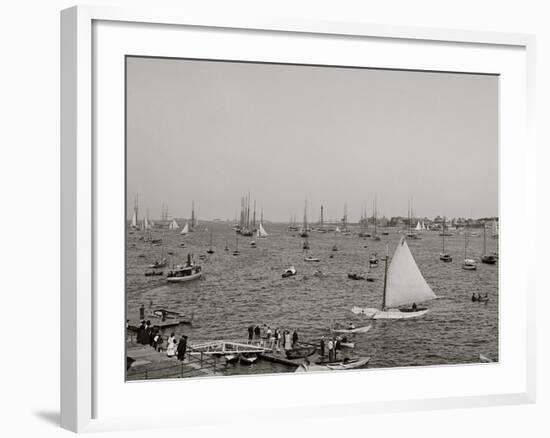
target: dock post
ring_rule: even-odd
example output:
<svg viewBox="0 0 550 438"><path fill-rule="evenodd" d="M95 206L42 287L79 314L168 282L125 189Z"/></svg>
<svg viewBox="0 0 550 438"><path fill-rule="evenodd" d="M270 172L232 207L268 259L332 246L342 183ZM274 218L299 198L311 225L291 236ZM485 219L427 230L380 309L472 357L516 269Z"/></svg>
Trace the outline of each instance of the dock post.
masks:
<svg viewBox="0 0 550 438"><path fill-rule="evenodd" d="M203 353L201 350L200 357L200 367L202 370L203 364Z"/></svg>

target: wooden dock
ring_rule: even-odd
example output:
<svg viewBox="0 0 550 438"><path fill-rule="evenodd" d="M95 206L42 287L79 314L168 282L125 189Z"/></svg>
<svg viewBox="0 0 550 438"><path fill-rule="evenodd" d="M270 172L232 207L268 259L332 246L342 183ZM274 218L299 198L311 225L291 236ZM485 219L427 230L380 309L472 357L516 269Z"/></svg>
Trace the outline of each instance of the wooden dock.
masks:
<svg viewBox="0 0 550 438"><path fill-rule="evenodd" d="M168 357L165 351L158 352L148 345L132 344L127 346L127 357L131 358L134 362L127 372L127 381L140 380L173 378L211 376L222 370L225 365L223 360L190 351L186 353L185 361L180 361L175 357Z"/></svg>

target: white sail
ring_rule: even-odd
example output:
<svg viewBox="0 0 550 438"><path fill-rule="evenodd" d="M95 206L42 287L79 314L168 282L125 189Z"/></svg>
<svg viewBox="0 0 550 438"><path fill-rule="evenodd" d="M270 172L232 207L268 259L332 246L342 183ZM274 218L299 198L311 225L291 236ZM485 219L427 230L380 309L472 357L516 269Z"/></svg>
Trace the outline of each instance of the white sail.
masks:
<svg viewBox="0 0 550 438"><path fill-rule="evenodd" d="M437 298L422 275L411 253L405 240L403 238L395 251L389 267L387 275L386 294L385 304L387 308L409 305Z"/></svg>
<svg viewBox="0 0 550 438"><path fill-rule="evenodd" d="M335 232L339 232L337 233L341 232L341 231L338 226L337 226L335 230Z"/></svg>
<svg viewBox="0 0 550 438"><path fill-rule="evenodd" d="M416 226L415 229L417 231L421 231L422 229L422 227L419 221L418 221Z"/></svg>
<svg viewBox="0 0 550 438"><path fill-rule="evenodd" d="M268 235L268 234L263 227L262 223L260 223L257 235L262 238L267 237Z"/></svg>
<svg viewBox="0 0 550 438"><path fill-rule="evenodd" d="M189 227L187 222L184 227L179 234L184 235L188 234L189 230Z"/></svg>
<svg viewBox="0 0 550 438"><path fill-rule="evenodd" d="M144 219L144 229L147 230L151 229L152 227L149 222L146 216Z"/></svg>
<svg viewBox="0 0 550 438"><path fill-rule="evenodd" d="M179 225L175 219L173 219L169 226L169 229L175 230L180 228Z"/></svg>
<svg viewBox="0 0 550 438"><path fill-rule="evenodd" d="M132 217L131 226L133 228L138 228L138 224L137 211L138 210L134 209Z"/></svg>
<svg viewBox="0 0 550 438"><path fill-rule="evenodd" d="M421 225L422 229L422 230L426 230L426 227L424 222L423 221Z"/></svg>

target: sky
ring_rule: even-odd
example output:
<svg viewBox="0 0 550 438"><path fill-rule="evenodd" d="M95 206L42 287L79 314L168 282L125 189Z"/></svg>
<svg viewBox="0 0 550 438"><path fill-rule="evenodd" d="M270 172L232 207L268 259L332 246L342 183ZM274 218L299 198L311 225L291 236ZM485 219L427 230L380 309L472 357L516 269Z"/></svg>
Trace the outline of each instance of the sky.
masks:
<svg viewBox="0 0 550 438"><path fill-rule="evenodd" d="M325 207L325 220L341 219L346 204L350 221L358 220L364 207L371 216L373 201L376 196L378 216L407 216L408 202L412 197L415 217L488 217L498 215L498 76L484 75L356 68L227 62L200 60L128 57L126 82L127 152L127 216L131 216L135 195L139 197L140 213L149 212L149 218L160 218L163 203L175 218L189 218L193 201L199 219L233 219L240 208L240 197L247 193L269 221L288 221L292 214L301 220L307 198L309 221L318 221L320 205Z"/></svg>

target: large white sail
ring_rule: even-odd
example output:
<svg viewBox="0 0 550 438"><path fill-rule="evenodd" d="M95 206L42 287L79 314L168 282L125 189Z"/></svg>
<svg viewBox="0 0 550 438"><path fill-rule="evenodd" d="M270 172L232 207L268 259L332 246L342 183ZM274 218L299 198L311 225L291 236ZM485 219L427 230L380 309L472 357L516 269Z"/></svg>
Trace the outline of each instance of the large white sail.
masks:
<svg viewBox="0 0 550 438"><path fill-rule="evenodd" d="M180 233L181 235L185 235L188 234L189 230L189 227L187 222L183 228Z"/></svg>
<svg viewBox="0 0 550 438"><path fill-rule="evenodd" d="M417 231L421 231L422 229L421 223L418 221L416 226L415 229Z"/></svg>
<svg viewBox="0 0 550 438"><path fill-rule="evenodd" d="M405 240L402 239L395 251L389 267L387 275L386 294L385 304L387 308L409 305L437 298L422 275L411 253Z"/></svg>
<svg viewBox="0 0 550 438"><path fill-rule="evenodd" d="M179 225L175 219L173 219L169 226L169 229L175 230L180 228Z"/></svg>
<svg viewBox="0 0 550 438"><path fill-rule="evenodd" d="M151 229L152 227L149 222L146 216L144 219L144 229L147 230Z"/></svg>
<svg viewBox="0 0 550 438"><path fill-rule="evenodd" d="M259 236L257 237L263 238L268 236L268 234L263 227L262 223L260 223L257 235Z"/></svg>

